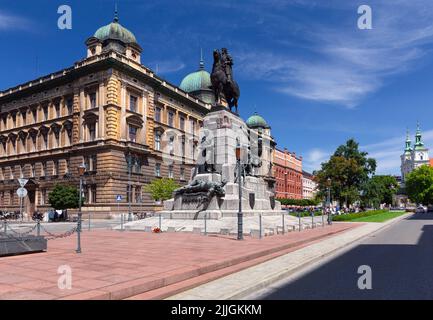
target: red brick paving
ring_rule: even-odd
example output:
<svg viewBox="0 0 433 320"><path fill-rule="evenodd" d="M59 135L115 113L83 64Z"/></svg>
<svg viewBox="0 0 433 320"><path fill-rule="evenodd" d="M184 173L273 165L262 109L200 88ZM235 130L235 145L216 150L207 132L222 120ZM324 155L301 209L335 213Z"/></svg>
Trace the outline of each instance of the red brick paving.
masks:
<svg viewBox="0 0 433 320"><path fill-rule="evenodd" d="M330 226L258 239L247 238L241 242L229 237L203 236L190 233L171 233L153 234L149 233L97 230L82 233L82 254L75 254L76 235L64 239L50 240L48 244L48 252L29 255L0 258L0 299L126 299L158 299L215 279L265 261L307 245L333 234L345 231L360 225L355 223L335 223ZM69 265L72 269L72 289L58 289L57 284L59 276L56 269L61 265Z"/></svg>

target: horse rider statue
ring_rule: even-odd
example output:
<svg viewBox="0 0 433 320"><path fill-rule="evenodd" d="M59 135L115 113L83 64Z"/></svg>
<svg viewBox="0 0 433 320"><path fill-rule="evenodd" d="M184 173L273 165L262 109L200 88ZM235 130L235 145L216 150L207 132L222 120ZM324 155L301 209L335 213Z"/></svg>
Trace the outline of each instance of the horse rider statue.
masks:
<svg viewBox="0 0 433 320"><path fill-rule="evenodd" d="M221 50L221 54L219 50L214 50L213 54L214 60L211 76L212 87L215 97L215 101L216 105L221 104L221 98L223 94L231 112L233 107L235 107L235 112L238 113L238 100L240 96L240 92L239 87L237 83L233 78L233 73L232 68L233 64L233 60L225 47Z"/></svg>

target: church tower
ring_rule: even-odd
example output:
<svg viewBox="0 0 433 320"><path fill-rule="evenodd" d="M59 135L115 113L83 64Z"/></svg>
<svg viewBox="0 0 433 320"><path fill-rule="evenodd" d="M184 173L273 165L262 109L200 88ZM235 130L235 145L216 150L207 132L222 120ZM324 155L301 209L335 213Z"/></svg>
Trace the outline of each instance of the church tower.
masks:
<svg viewBox="0 0 433 320"><path fill-rule="evenodd" d="M418 123L415 139L415 144L412 153L413 169L425 164L429 165L429 155L428 153L429 149L425 147L423 142L422 139L421 131Z"/></svg>
<svg viewBox="0 0 433 320"><path fill-rule="evenodd" d="M405 177L412 169L412 152L411 141L409 137L409 131L407 131L404 153L401 156L401 170L402 182L404 182L405 178Z"/></svg>

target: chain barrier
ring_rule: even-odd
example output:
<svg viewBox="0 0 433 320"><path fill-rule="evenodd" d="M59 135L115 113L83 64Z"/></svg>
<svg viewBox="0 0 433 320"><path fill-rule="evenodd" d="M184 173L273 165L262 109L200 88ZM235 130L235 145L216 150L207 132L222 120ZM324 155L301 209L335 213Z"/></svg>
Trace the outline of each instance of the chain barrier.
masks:
<svg viewBox="0 0 433 320"><path fill-rule="evenodd" d="M42 230L50 237L46 237L47 240L51 240L56 239L69 237L77 231L78 227L73 227L72 229L65 232L61 234L56 234L49 232L42 224L41 226L40 225L41 229Z"/></svg>
<svg viewBox="0 0 433 320"><path fill-rule="evenodd" d="M36 223L33 227L32 226L30 230L20 233L22 232L19 232L15 231L8 223L6 226L7 230L8 229L14 234L20 237L22 237L26 236L30 234L37 228L37 224Z"/></svg>

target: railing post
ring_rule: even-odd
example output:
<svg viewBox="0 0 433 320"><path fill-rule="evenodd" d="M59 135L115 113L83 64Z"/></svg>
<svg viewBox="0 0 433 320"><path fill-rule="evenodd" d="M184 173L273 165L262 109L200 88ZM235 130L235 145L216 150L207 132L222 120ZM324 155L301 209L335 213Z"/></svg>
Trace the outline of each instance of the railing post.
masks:
<svg viewBox="0 0 433 320"><path fill-rule="evenodd" d="M162 230L162 217L160 213L159 215L159 228L161 232Z"/></svg>
<svg viewBox="0 0 433 320"><path fill-rule="evenodd" d="M204 220L204 235L207 235L207 213L205 213Z"/></svg>
<svg viewBox="0 0 433 320"><path fill-rule="evenodd" d="M121 213L121 231L123 231L123 223L124 217L123 213Z"/></svg>
<svg viewBox="0 0 433 320"><path fill-rule="evenodd" d="M259 214L259 237L261 240L262 236L262 214Z"/></svg>
<svg viewBox="0 0 433 320"><path fill-rule="evenodd" d="M38 218L37 223L37 235L39 238L40 234L40 221Z"/></svg>
<svg viewBox="0 0 433 320"><path fill-rule="evenodd" d="M4 220L4 233L7 234L7 222L8 221Z"/></svg>
<svg viewBox="0 0 433 320"><path fill-rule="evenodd" d="M282 215L282 233L284 236L285 232L285 221L284 212Z"/></svg>
<svg viewBox="0 0 433 320"><path fill-rule="evenodd" d="M299 211L298 215L299 221L299 232L301 232L301 228L302 230L301 225L301 214Z"/></svg>

